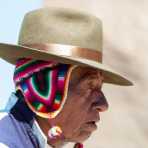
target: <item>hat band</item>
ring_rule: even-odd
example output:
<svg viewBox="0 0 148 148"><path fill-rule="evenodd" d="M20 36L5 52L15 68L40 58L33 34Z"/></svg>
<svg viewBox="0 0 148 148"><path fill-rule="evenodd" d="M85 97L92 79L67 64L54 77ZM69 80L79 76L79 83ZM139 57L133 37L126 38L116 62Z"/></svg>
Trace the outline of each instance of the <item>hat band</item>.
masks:
<svg viewBox="0 0 148 148"><path fill-rule="evenodd" d="M69 56L82 58L95 61L96 62L102 62L102 53L98 51L93 50L88 48L82 48L75 46L70 45L56 44L23 44L23 46L25 46L38 49L44 51L49 52L47 53L51 53L61 56Z"/></svg>

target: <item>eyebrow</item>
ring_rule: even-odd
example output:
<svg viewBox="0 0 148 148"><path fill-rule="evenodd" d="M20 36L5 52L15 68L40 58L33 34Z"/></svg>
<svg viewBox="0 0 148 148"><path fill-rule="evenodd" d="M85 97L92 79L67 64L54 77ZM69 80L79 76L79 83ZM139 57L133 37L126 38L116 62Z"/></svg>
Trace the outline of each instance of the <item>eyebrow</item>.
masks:
<svg viewBox="0 0 148 148"><path fill-rule="evenodd" d="M86 73L98 74L102 72L100 69L100 71L95 69L89 69L91 70L87 70Z"/></svg>

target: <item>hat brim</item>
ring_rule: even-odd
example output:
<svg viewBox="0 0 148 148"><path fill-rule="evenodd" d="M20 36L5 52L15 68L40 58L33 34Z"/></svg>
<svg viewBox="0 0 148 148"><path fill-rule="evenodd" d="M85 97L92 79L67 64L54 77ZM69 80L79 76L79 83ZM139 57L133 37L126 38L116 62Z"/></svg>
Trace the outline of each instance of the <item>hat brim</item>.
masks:
<svg viewBox="0 0 148 148"><path fill-rule="evenodd" d="M111 69L107 66L101 63L100 63L82 58L74 57L69 56L57 55L53 53L50 53L46 51L42 51L38 49L25 46L9 44L4 43L0 43L0 57L10 63L14 65L16 64L16 60L19 58L27 57L30 58L42 60L53 60L57 61L61 63L79 65L84 66L88 66L102 71L104 78L104 82L106 83L117 84L115 85L129 86L133 85L133 83L125 77L123 76L119 73Z"/></svg>

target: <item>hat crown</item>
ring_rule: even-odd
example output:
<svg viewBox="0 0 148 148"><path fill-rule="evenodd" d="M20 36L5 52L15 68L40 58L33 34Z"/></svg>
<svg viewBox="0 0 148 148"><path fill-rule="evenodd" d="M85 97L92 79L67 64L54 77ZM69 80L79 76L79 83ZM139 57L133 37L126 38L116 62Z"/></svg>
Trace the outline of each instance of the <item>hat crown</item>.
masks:
<svg viewBox="0 0 148 148"><path fill-rule="evenodd" d="M96 17L92 15L82 12L70 9L64 8L54 8L46 7L48 8L37 9L39 10L32 11L26 14L23 21L19 37L19 41L17 42L21 45L28 44L37 44L35 43L48 44L53 43L60 44L64 44L69 45L78 46L82 48L89 48L93 50L100 51L101 53L102 49L102 24L100 20Z"/></svg>
<svg viewBox="0 0 148 148"><path fill-rule="evenodd" d="M17 59L24 58L28 58L49 61L47 60L51 60L62 63L75 65L88 66L100 71L101 70L104 77L104 82L122 85L133 85L130 81L121 75L102 63L102 24L100 20L96 17L92 15L82 12L70 9L53 7L47 7L30 12L25 15L22 25L18 41L18 45L7 44L5 43L0 43L0 57L13 64L16 64Z"/></svg>

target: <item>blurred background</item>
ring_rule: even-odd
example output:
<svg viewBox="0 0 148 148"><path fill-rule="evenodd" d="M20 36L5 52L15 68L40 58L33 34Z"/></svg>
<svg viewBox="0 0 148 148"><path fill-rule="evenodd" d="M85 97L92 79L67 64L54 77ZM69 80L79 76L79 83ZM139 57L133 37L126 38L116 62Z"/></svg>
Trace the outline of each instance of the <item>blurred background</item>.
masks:
<svg viewBox="0 0 148 148"><path fill-rule="evenodd" d="M25 13L34 9L40 8L42 5L42 0L28 0L30 1L22 0L14 0L12 1L8 0L4 0L0 2L0 43L9 43L16 44L17 42L19 32L23 18ZM1 66L0 75L0 109L3 109L11 93L14 89L14 86L12 78L13 78L14 66L6 62L0 58L0 68Z"/></svg>
<svg viewBox="0 0 148 148"><path fill-rule="evenodd" d="M148 100L148 51L148 43L147 39L148 31L148 0L80 0L70 0L72 1L64 0L30 0L29 2L24 0L16 0L10 1L6 0L0 4L0 16L1 20L0 25L0 42L17 43L17 39L19 30L23 16L27 11L40 7L45 7L52 6L73 8L87 12L95 15L101 19L103 23L104 45L104 58L103 62L121 73L133 81L135 85L131 87L123 87L104 84L103 90L108 100L110 107L108 111L101 114L101 121L98 125L98 129L85 143L86 148L148 148ZM14 87L12 79L14 67L6 62L0 59L0 65L1 69L0 74L0 103L2 109L4 107L10 94L14 89ZM72 145L68 145L64 148L70 148Z"/></svg>

